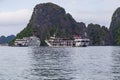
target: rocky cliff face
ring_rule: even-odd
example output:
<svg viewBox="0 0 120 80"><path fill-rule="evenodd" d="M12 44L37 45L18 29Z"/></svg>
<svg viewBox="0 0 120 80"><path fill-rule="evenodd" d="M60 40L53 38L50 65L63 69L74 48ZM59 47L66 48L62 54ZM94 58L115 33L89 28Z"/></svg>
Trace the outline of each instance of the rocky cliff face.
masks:
<svg viewBox="0 0 120 80"><path fill-rule="evenodd" d="M55 4L51 3L42 3L44 4L39 4L35 6L32 16L29 23L28 24L26 28L17 35L17 38L21 38L25 36L29 36L33 34L38 36L41 40L42 42L47 38L51 36L53 36L53 34L56 34L56 36L61 37L71 38L73 36L71 35L79 34L84 37L84 34L86 27L84 23L77 23L70 14L65 12L65 10L61 7Z"/></svg>
<svg viewBox="0 0 120 80"><path fill-rule="evenodd" d="M91 41L90 40L90 45L97 45L95 46L104 45L111 45L111 37L109 29L108 30L105 26L101 26L98 24L92 24L92 23L88 25L87 30L88 35Z"/></svg>
<svg viewBox="0 0 120 80"><path fill-rule="evenodd" d="M101 30L101 44L104 45L113 45L112 38L110 31L107 27L103 26L101 28L102 32Z"/></svg>
<svg viewBox="0 0 120 80"><path fill-rule="evenodd" d="M114 13L112 17L112 20L110 26L110 31L112 36L113 44L116 45L120 45L120 8L118 8Z"/></svg>

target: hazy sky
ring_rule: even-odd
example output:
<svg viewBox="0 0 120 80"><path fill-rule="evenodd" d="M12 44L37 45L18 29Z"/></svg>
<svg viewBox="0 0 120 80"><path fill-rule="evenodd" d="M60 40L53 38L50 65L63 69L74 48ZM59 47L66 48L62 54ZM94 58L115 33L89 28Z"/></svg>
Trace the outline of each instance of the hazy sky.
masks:
<svg viewBox="0 0 120 80"><path fill-rule="evenodd" d="M75 20L79 22L83 22L87 24L86 25L90 23L93 23L107 26L108 27L109 27L111 19L111 17L114 11L119 7L120 7L120 0L0 0L0 36L3 35L8 35L15 34L19 33L22 29L26 27L27 23L28 23L32 13L33 9L36 4L47 2L52 2L57 4L64 8L65 8L66 12L71 14Z"/></svg>

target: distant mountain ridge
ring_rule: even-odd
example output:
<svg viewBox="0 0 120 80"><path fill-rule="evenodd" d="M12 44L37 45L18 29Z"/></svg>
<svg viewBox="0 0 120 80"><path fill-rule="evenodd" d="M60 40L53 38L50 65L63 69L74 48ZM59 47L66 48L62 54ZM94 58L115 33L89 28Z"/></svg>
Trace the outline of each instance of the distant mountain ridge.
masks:
<svg viewBox="0 0 120 80"><path fill-rule="evenodd" d="M6 37L4 36L0 36L0 44L3 44L8 43L14 39L16 37L14 35L10 35Z"/></svg>

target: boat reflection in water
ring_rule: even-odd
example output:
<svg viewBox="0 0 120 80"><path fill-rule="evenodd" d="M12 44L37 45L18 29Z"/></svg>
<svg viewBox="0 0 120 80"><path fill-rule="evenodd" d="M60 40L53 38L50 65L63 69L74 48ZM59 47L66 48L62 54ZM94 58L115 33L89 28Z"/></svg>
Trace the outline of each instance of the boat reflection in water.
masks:
<svg viewBox="0 0 120 80"><path fill-rule="evenodd" d="M73 68L71 64L72 64L70 58L69 52L68 52L63 48L49 48L45 47L47 48L42 48L34 49L33 53L34 52L33 56L35 57L33 57L35 60L36 61L35 64L31 64L33 65L33 69L31 70L32 72L31 74L33 75L33 79L35 79L37 75L39 79L40 80L70 80L74 79L75 80L73 76L72 75L73 71L76 71L71 68ZM65 53L67 54L64 54Z"/></svg>

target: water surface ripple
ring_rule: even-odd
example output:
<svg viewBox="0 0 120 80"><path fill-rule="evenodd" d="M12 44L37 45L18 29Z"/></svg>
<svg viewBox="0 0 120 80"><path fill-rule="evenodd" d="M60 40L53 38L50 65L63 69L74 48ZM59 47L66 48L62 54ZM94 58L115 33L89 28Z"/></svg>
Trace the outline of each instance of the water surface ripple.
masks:
<svg viewBox="0 0 120 80"><path fill-rule="evenodd" d="M75 48L75 47L65 48L61 48L41 47L37 48L25 47L0 47L0 80L120 80L120 47L105 46L101 46L97 47L81 47Z"/></svg>

